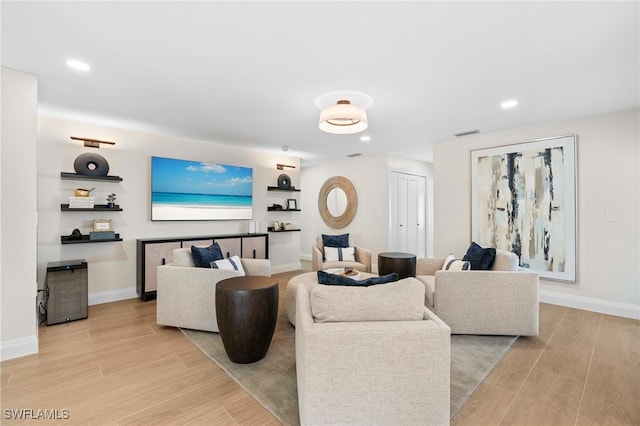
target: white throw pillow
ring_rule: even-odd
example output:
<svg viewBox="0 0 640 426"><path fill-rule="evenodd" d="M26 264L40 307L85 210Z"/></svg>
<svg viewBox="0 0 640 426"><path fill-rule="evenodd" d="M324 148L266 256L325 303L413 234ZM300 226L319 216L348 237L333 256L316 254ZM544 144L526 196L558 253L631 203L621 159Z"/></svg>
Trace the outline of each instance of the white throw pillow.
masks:
<svg viewBox="0 0 640 426"><path fill-rule="evenodd" d="M218 269L231 270L235 270L239 272L241 276L245 276L246 274L244 270L239 256L235 255L231 257L211 262L210 264L211 268Z"/></svg>
<svg viewBox="0 0 640 426"><path fill-rule="evenodd" d="M355 247L346 247L342 248L336 247L324 247L325 260L328 262L331 261L355 261Z"/></svg>
<svg viewBox="0 0 640 426"><path fill-rule="evenodd" d="M443 270L448 271L466 271L471 269L470 261L465 261L458 259L456 259L454 255L449 255L446 259L443 266Z"/></svg>

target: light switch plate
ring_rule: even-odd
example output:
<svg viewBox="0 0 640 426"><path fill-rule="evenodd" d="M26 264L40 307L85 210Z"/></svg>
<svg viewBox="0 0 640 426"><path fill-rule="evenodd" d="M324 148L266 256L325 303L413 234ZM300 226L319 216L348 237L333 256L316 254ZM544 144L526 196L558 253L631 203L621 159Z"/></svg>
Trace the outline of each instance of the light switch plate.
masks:
<svg viewBox="0 0 640 426"><path fill-rule="evenodd" d="M612 210L608 210L607 212L606 210L606 221L609 222L615 222L616 220L616 212Z"/></svg>

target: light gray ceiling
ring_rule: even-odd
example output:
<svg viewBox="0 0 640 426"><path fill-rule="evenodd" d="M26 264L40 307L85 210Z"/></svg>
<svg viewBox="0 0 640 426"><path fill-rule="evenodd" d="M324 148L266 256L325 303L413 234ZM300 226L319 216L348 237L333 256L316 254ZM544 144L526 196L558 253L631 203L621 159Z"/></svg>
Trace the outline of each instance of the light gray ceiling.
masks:
<svg viewBox="0 0 640 426"><path fill-rule="evenodd" d="M38 75L41 113L190 138L277 151L284 145L307 166L340 158L357 151L367 155L385 152L431 162L433 143L454 139L453 134L475 128L488 132L639 107L639 2L144 2L2 2L2 65ZM333 90L357 90L372 96L373 104L368 110L370 143L361 143L358 135L329 135L317 128L318 110L314 104L316 97ZM79 58L92 66L86 75L66 68L67 58ZM500 102L515 97L520 105L510 112L499 109Z"/></svg>

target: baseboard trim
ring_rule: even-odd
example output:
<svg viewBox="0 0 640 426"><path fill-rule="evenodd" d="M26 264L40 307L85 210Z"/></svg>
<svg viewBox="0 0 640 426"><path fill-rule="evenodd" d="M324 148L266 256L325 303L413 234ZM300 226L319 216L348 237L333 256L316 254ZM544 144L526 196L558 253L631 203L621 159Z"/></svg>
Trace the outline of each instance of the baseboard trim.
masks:
<svg viewBox="0 0 640 426"><path fill-rule="evenodd" d="M288 264L273 266L272 267L272 274L274 274L292 271L301 269L302 267L300 261Z"/></svg>
<svg viewBox="0 0 640 426"><path fill-rule="evenodd" d="M590 311L633 319L640 320L640 306L631 304L611 301L607 300L567 294L543 290L540 290L540 301L546 303Z"/></svg>
<svg viewBox="0 0 640 426"><path fill-rule="evenodd" d="M88 294L88 305L94 305L136 298L138 297L136 287L127 288L91 293Z"/></svg>
<svg viewBox="0 0 640 426"><path fill-rule="evenodd" d="M28 355L38 353L38 340L37 335L31 336L8 340L9 341L0 341L0 361L3 361Z"/></svg>
<svg viewBox="0 0 640 426"><path fill-rule="evenodd" d="M300 257L301 260L310 261L312 261L312 257L311 254L307 253L301 253L299 257Z"/></svg>

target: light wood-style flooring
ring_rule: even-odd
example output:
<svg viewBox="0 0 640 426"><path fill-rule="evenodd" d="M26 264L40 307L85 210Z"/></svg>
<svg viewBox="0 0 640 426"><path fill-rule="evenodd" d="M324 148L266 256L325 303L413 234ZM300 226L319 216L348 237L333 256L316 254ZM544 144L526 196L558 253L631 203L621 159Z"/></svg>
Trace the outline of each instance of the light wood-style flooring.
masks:
<svg viewBox="0 0 640 426"><path fill-rule="evenodd" d="M40 353L3 362L0 366L1 424L128 425L275 425L280 423L236 383L186 339L178 329L155 325L155 301L143 302L135 299L89 307L89 319L39 328ZM541 303L541 334L535 338L520 338L452 420L452 425L640 425L640 322L611 316ZM7 410L31 409L33 417L41 410L57 410L59 418L68 413L69 419L19 421L7 418ZM281 313L283 315L285 282L298 272L280 274Z"/></svg>

